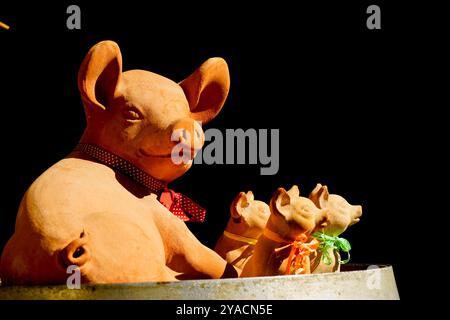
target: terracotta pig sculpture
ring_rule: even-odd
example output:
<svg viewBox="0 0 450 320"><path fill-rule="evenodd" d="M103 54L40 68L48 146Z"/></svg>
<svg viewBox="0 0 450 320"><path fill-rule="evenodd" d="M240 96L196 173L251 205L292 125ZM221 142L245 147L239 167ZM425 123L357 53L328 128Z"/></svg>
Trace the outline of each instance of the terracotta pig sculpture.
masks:
<svg viewBox="0 0 450 320"><path fill-rule="evenodd" d="M336 237L343 233L348 227L360 221L360 218L362 214L362 207L359 205L351 205L341 196L334 194L329 194L327 186L322 186L320 183L315 188L311 193L309 197L319 209L327 209L327 221L318 231L332 237ZM320 250L318 251L314 258L311 259L311 268L314 273L334 272L340 270L340 264L341 258L338 250L328 249L327 253L330 260L324 263Z"/></svg>
<svg viewBox="0 0 450 320"><path fill-rule="evenodd" d="M250 191L246 193L240 192L233 201L230 207L230 218L224 232L218 240L215 247L215 251L229 263L238 269L242 270L249 258L252 256L254 248L265 226L270 215L270 210L268 205L262 201L255 200L253 193Z"/></svg>
<svg viewBox="0 0 450 320"><path fill-rule="evenodd" d="M0 277L6 284L53 284L66 282L68 265L79 266L82 281L88 283L136 282L145 281L167 281L185 278L217 278L236 275L236 271L217 254L200 243L182 221L203 219L204 211L191 200L167 188L167 184L190 169L193 160L175 163L170 155L177 144L185 145L191 160L204 143L204 134L197 120L204 124L214 118L222 108L229 90L229 74L226 62L220 58L213 58L206 61L190 76L178 84L157 74L141 70L122 71L122 58L118 45L110 41L103 41L94 46L85 57L79 72L78 83L87 119L87 126L78 146L71 154L51 167L34 182L24 196L17 215L15 232L4 249L1 259Z"/></svg>
<svg viewBox="0 0 450 320"><path fill-rule="evenodd" d="M311 273L309 256L317 248L318 243L310 238L311 233L326 223L327 209L320 209L309 199L301 196L297 186L293 186L288 192L283 188L279 188L273 196L270 202L270 209L271 213L268 221L254 249L254 254L247 262L241 274L242 277L261 276L271 276L281 274L287 270L289 274ZM298 246L300 252L293 261L287 256L292 250L293 246Z"/></svg>

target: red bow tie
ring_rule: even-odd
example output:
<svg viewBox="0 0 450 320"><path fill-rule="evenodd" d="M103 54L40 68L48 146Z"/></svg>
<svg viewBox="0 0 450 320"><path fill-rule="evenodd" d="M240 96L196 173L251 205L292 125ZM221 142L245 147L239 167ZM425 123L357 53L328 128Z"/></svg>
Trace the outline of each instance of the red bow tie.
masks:
<svg viewBox="0 0 450 320"><path fill-rule="evenodd" d="M167 188L167 184L152 177L126 160L107 151L97 146L90 144L78 144L75 150L80 151L90 156L105 165L129 177L149 189L149 191L158 195L158 200L170 211L176 216L183 221L199 222L203 222L205 218L206 210L184 195Z"/></svg>

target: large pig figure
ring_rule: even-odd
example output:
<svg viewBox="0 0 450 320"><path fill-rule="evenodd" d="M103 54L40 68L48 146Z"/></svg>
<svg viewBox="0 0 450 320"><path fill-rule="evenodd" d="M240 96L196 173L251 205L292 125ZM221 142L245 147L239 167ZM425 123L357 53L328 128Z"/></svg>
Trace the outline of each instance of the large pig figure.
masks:
<svg viewBox="0 0 450 320"><path fill-rule="evenodd" d="M178 84L157 74L141 70L122 71L122 58L118 44L104 40L90 49L81 66L78 77L78 83L87 118L87 126L78 146L71 154L48 169L32 184L22 199L17 216L15 232L3 250L0 267L0 277L6 284L49 284L66 283L68 266L78 265L83 283L98 283L162 281L190 278L217 278L236 275L235 270L213 251L201 244L188 229L183 220L202 220L204 210L187 198L167 188L167 184L190 169L192 161L175 162L170 156L176 145L187 146L183 149L192 159L205 140L199 121L204 124L213 119L222 108L229 90L229 74L226 62L219 58L208 59L190 76Z"/></svg>

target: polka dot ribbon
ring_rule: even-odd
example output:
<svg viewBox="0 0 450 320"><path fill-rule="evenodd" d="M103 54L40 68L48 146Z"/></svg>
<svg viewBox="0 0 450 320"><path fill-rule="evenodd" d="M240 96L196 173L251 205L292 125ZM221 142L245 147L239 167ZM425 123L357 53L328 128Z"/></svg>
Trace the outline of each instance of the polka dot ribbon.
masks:
<svg viewBox="0 0 450 320"><path fill-rule="evenodd" d="M207 211L185 195L176 192L168 188L166 183L152 177L126 160L103 149L95 145L89 144L78 144L75 150L83 152L101 163L127 176L148 189L149 191L158 195L158 200L170 211L177 217L183 221L198 222L203 222Z"/></svg>

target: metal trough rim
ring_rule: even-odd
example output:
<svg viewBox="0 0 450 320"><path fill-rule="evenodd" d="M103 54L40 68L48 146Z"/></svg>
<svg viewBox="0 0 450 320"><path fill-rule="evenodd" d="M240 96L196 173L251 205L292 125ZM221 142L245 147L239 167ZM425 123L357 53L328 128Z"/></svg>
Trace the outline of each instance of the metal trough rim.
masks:
<svg viewBox="0 0 450 320"><path fill-rule="evenodd" d="M243 278L188 280L169 282L148 282L105 284L90 284L82 285L80 289L69 289L64 285L30 286L0 286L0 300L64 300L68 299L87 300L124 300L128 299L137 300L231 300L260 300L271 299L275 300L308 299L343 299L347 300L358 299L368 300L377 299L397 300L399 297L392 266L388 265L373 265L373 269L368 270L369 264L352 264L344 267L342 272L333 273ZM372 278L379 279L379 287L372 288L367 284Z"/></svg>

